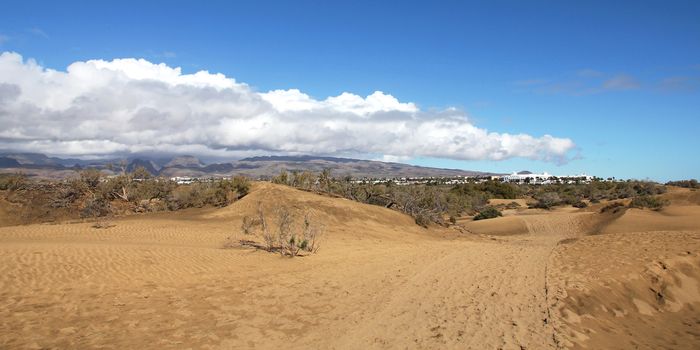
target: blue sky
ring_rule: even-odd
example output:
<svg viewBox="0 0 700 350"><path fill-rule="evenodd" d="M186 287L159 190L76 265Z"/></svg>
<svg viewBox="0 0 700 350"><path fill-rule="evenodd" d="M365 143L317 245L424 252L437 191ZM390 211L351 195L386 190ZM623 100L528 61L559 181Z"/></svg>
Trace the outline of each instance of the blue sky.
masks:
<svg viewBox="0 0 700 350"><path fill-rule="evenodd" d="M547 134L572 140L576 145L565 165L517 157L504 160L454 160L432 157L415 157L405 161L413 164L503 172L526 169L561 174L585 172L603 177L669 179L700 178L698 155L700 130L700 1L538 1L342 2L314 1L280 2L260 1L240 3L228 2L61 2L3 1L0 17L0 51L12 51L39 62L42 66L62 70L75 61L133 57L181 68L189 74L203 69L224 74L259 90L298 89L318 100L348 92L366 97L379 89L403 102L413 102L423 110L441 110L452 106L464 111L475 126L499 133L523 133L537 137Z"/></svg>

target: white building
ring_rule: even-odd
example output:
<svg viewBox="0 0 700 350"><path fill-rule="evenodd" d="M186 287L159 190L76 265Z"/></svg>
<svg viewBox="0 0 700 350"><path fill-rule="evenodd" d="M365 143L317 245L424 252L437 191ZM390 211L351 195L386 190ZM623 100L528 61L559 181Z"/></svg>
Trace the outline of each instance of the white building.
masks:
<svg viewBox="0 0 700 350"><path fill-rule="evenodd" d="M539 174L530 173L526 172L520 173L513 172L512 174L503 176L501 177L501 181L506 182L524 184L543 184L564 183L568 184L581 183L590 183L595 177L585 174L575 175L555 176L546 172Z"/></svg>
<svg viewBox="0 0 700 350"><path fill-rule="evenodd" d="M176 182L178 184L190 184L195 181L195 179L190 177L172 177L171 180L172 181Z"/></svg>

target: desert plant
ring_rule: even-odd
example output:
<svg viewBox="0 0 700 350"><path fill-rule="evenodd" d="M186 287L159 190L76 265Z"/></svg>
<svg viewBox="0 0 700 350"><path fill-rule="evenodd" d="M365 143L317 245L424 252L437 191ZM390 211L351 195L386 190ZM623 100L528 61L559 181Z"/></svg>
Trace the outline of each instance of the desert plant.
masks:
<svg viewBox="0 0 700 350"><path fill-rule="evenodd" d="M539 194L534 198L538 200L534 205L535 208L550 209L560 203L561 199L558 193L554 192L547 192Z"/></svg>
<svg viewBox="0 0 700 350"><path fill-rule="evenodd" d="M666 185L694 189L700 188L700 183L695 179L689 179L691 180L670 181L666 183Z"/></svg>
<svg viewBox="0 0 700 350"><path fill-rule="evenodd" d="M416 224L425 228L427 228L431 221L429 216L425 213L419 213L414 216L415 222Z"/></svg>
<svg viewBox="0 0 700 350"><path fill-rule="evenodd" d="M4 174L0 175L0 190L6 190L15 191L24 188L28 183L27 176L22 173L17 173L13 174Z"/></svg>
<svg viewBox="0 0 700 350"><path fill-rule="evenodd" d="M602 208L601 208L600 212L603 213L609 212L616 213L623 209L624 208L624 204L620 202L614 202L609 204Z"/></svg>
<svg viewBox="0 0 700 350"><path fill-rule="evenodd" d="M290 211L286 207L282 207L277 210L277 237L280 255L288 255L291 257L297 256L299 250L298 244L299 240L293 229L293 217Z"/></svg>
<svg viewBox="0 0 700 350"><path fill-rule="evenodd" d="M321 187L322 190L328 193L332 192L331 191L332 178L331 171L330 169L326 168L320 173L318 178L318 182Z"/></svg>
<svg viewBox="0 0 700 350"><path fill-rule="evenodd" d="M579 200L573 203L572 206L576 208L586 208L588 205L584 202Z"/></svg>
<svg viewBox="0 0 700 350"><path fill-rule="evenodd" d="M110 212L110 206L108 201L102 198L96 198L92 199L89 199L85 204L80 213L81 217L86 218L95 218L107 216Z"/></svg>
<svg viewBox="0 0 700 350"><path fill-rule="evenodd" d="M254 233L255 220L252 218L248 216L244 216L242 222L241 226L241 230L244 235L250 235Z"/></svg>
<svg viewBox="0 0 700 350"><path fill-rule="evenodd" d="M499 210L494 207L489 206L483 209L475 216L473 220L477 221L478 220L489 219L498 217L502 216L502 214Z"/></svg>
<svg viewBox="0 0 700 350"><path fill-rule="evenodd" d="M93 191L97 188L101 181L102 175L100 171L96 169L90 168L79 172L79 180L88 190Z"/></svg>
<svg viewBox="0 0 700 350"><path fill-rule="evenodd" d="M513 201L513 202L508 203L505 207L507 209L517 209L521 207L522 206L518 203Z"/></svg>
<svg viewBox="0 0 700 350"><path fill-rule="evenodd" d="M644 195L633 198L628 207L635 208L647 208L658 211L662 209L667 203L666 201L658 197Z"/></svg>
<svg viewBox="0 0 700 350"><path fill-rule="evenodd" d="M261 229L261 236L265 243L266 249L271 252L275 249L276 238L274 233L270 229L266 220L264 210L261 203L258 203L257 214Z"/></svg>
<svg viewBox="0 0 700 350"><path fill-rule="evenodd" d="M288 185L289 183L289 177L288 173L285 169L281 169L279 174L271 179L272 182L278 184Z"/></svg>
<svg viewBox="0 0 700 350"><path fill-rule="evenodd" d="M491 198L514 199L518 198L519 192L519 188L515 185L498 181L488 181L475 186L478 190L489 193L491 196Z"/></svg>
<svg viewBox="0 0 700 350"><path fill-rule="evenodd" d="M319 250L320 246L320 239L323 231L322 231L321 227L313 222L309 213L305 213L302 234L302 238L297 244L298 248L311 253L315 253Z"/></svg>
<svg viewBox="0 0 700 350"><path fill-rule="evenodd" d="M103 217L98 217L92 225L93 228L101 229L105 229L110 228L115 226L113 223L107 220Z"/></svg>

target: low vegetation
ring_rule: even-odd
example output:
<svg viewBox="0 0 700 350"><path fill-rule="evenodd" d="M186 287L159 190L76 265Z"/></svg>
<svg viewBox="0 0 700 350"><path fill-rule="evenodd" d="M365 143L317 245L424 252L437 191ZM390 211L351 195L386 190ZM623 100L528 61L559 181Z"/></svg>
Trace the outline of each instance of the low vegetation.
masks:
<svg viewBox="0 0 700 350"><path fill-rule="evenodd" d="M480 211L473 219L474 221L479 220L490 219L502 216L502 214L498 209L489 206Z"/></svg>
<svg viewBox="0 0 700 350"><path fill-rule="evenodd" d="M667 186L675 186L685 188L696 189L700 188L700 183L698 183L698 181L694 179L693 179L688 180L672 181L666 183Z"/></svg>
<svg viewBox="0 0 700 350"><path fill-rule="evenodd" d="M297 220L297 216L288 208L283 206L273 209L274 220L269 220L261 203L259 202L256 213L256 217L245 216L242 221L241 228L242 238L235 232L223 246L229 248L240 246L249 246L264 249L270 252L278 252L281 256L295 257L301 254L312 254L318 252L323 231L322 226L317 224L310 213L305 213L300 223ZM262 244L257 242L261 240Z"/></svg>
<svg viewBox="0 0 700 350"><path fill-rule="evenodd" d="M93 169L83 170L73 179L60 182L48 182L32 181L22 174L17 174L0 176L0 190L5 190L4 196L9 202L21 205L23 221L28 223L35 222L54 221L60 219L85 218L94 219L132 213L176 210L193 207L216 206L225 206L246 195L250 188L250 182L245 177L235 177L231 179L220 179L183 185L179 185L169 179L153 177L143 168L137 168L132 172L128 172L123 169L117 176L105 177L100 171Z"/></svg>
<svg viewBox="0 0 700 350"><path fill-rule="evenodd" d="M519 185L494 181L474 182L452 185L437 183L398 185L392 182L373 183L355 180L349 177L336 178L329 169L317 174L306 171L283 171L271 181L297 188L397 210L412 216L417 224L426 227L432 224L447 226L455 224L458 218L465 215L479 215L489 209L488 200L493 199L535 199L531 207L549 209L565 204L584 209L588 203L639 198L633 206L656 209L663 205L647 198L666 192L666 187L657 183L641 181L594 181L590 183L537 185L525 184ZM243 177L196 182L185 185L179 185L168 179L153 177L142 167L128 173L122 164L116 176L106 177L97 170L83 170L72 181L45 183L28 180L23 174L0 175L0 190L4 190L6 199L29 208L23 215L34 221L52 221L58 216L92 218L129 214L135 212L151 212L210 206L220 207L228 205L246 195L251 187L249 181ZM263 213L245 224L251 227L268 226L262 220ZM693 187L698 185L696 180L688 180L669 183L676 186ZM278 236L279 227L264 227L269 232L263 236ZM268 238L269 246L280 247L279 239ZM500 209L518 208L515 204ZM297 236L288 236L297 244Z"/></svg>
<svg viewBox="0 0 700 350"><path fill-rule="evenodd" d="M662 209L666 204L667 206L667 201L659 197L653 196L643 195L645 196L641 196L633 198L628 207L634 208L638 208L642 209L646 208L658 211Z"/></svg>
<svg viewBox="0 0 700 350"><path fill-rule="evenodd" d="M379 205L401 211L413 217L418 225L426 227L432 223L445 226L456 223L457 218L464 215L477 215L487 209L489 199L505 199L532 198L536 200L532 206L536 208L551 209L557 206L569 205L579 208L585 208L590 203L657 195L666 192L665 186L653 182L641 181L603 181L597 180L590 183L537 185L525 184L519 185L497 181L476 182L453 185L435 183L398 186L392 182L375 183L356 181L349 177L334 178L330 170L326 170L317 175L307 172L288 172L283 170L279 175L273 178L272 182L291 186L306 190L342 197L368 204ZM519 207L514 205L505 209Z"/></svg>
<svg viewBox="0 0 700 350"><path fill-rule="evenodd" d="M617 213L624 209L625 207L624 203L618 202L613 202L601 208L600 213Z"/></svg>
<svg viewBox="0 0 700 350"><path fill-rule="evenodd" d="M15 191L20 189L27 184L27 177L20 173L15 174L0 174L0 190L4 190Z"/></svg>

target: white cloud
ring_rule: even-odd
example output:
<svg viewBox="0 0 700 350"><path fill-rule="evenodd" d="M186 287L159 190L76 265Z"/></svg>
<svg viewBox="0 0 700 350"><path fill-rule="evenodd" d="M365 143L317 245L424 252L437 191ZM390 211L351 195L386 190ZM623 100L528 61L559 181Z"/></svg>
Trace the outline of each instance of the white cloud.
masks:
<svg viewBox="0 0 700 350"><path fill-rule="evenodd" d="M377 161L388 162L399 163L409 161L412 157L404 156L383 155L383 156L378 158L372 159Z"/></svg>
<svg viewBox="0 0 700 350"><path fill-rule="evenodd" d="M318 100L296 89L259 92L226 76L203 71L184 75L180 69L139 59L92 60L72 63L65 72L45 68L14 53L2 53L0 57L0 122L4 126L0 133L0 148L40 152L57 155L103 155L113 153L144 152L186 153L221 157L255 153L322 154L328 155L379 156L383 159L403 160L416 156L471 160L483 159L500 160L515 157L561 162L575 146L572 140L545 135L540 137L523 134L494 133L473 125L464 112L451 108L440 111L423 111L413 103L400 101L391 95L378 91L365 97L349 93Z"/></svg>
<svg viewBox="0 0 700 350"><path fill-rule="evenodd" d="M33 28L28 29L28 32L34 35L41 37L45 39L49 39L49 38L48 34L41 29L37 27L33 27Z"/></svg>
<svg viewBox="0 0 700 350"><path fill-rule="evenodd" d="M625 90L636 89L640 87L639 82L633 77L628 75L622 74L618 74L603 82L603 88L611 90Z"/></svg>

